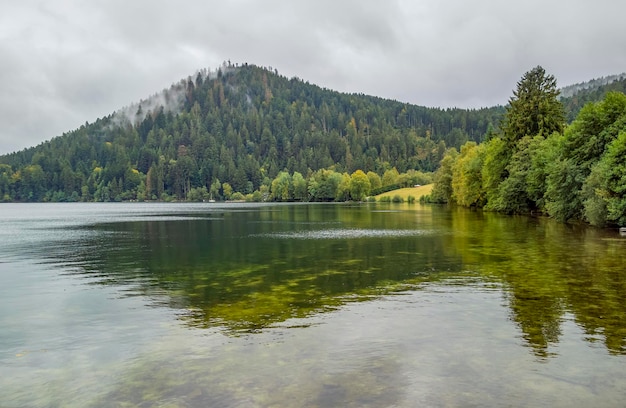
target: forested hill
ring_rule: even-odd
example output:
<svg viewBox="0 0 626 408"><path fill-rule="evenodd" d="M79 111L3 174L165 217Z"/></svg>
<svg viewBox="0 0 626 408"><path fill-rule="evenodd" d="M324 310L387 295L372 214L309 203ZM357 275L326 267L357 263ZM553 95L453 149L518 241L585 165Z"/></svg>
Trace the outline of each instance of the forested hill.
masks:
<svg viewBox="0 0 626 408"><path fill-rule="evenodd" d="M288 79L270 68L225 63L216 71L201 71L144 100L37 146L0 157L0 201L107 201L114 200L239 198L256 192L255 199L320 200L356 198L346 193L351 177L358 169L367 174L371 190L386 185L419 183L415 172L430 172L436 169L448 148L459 148L469 142L481 142L497 133L505 108L501 106L474 110L429 108L366 95L341 93L319 87L297 78ZM611 83L579 91L563 101L570 122L586 101L600 99L610 90L624 90L626 79L622 78Z"/></svg>
<svg viewBox="0 0 626 408"><path fill-rule="evenodd" d="M626 79L626 72L621 74L605 76L587 81L566 86L560 88L560 98L568 98L582 91L593 91L599 88L604 86L609 85L614 82Z"/></svg>
<svg viewBox="0 0 626 408"><path fill-rule="evenodd" d="M51 200L101 200L175 197L185 200L192 189L227 184L230 190L248 194L268 185L282 171L310 176L313 171L330 168L339 173L351 173L358 169L382 175L388 169L433 171L448 147L459 147L467 141L482 141L487 133L498 127L504 108L497 107L474 110L427 108L360 94L345 94L322 88L296 78L288 79L273 70L246 64L239 66L228 63L215 72L202 71L143 101L35 147L0 157L0 200L32 201Z"/></svg>
<svg viewBox="0 0 626 408"><path fill-rule="evenodd" d="M576 117L582 108L589 102L597 102L603 100L608 93L614 91L622 93L626 93L626 73L618 75L615 75L565 87L561 89L561 101L565 109L567 122L572 122Z"/></svg>

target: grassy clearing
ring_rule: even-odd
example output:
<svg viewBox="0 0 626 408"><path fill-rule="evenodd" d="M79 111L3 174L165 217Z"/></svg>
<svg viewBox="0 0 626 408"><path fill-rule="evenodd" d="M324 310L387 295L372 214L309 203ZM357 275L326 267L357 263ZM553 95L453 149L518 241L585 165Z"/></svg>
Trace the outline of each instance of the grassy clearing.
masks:
<svg viewBox="0 0 626 408"><path fill-rule="evenodd" d="M376 201L380 201L381 197L388 197L391 199L397 195L401 197L406 202L409 196L413 196L417 202L421 196L427 195L431 193L434 184L429 184L418 187L411 187L394 190L380 194L375 197Z"/></svg>

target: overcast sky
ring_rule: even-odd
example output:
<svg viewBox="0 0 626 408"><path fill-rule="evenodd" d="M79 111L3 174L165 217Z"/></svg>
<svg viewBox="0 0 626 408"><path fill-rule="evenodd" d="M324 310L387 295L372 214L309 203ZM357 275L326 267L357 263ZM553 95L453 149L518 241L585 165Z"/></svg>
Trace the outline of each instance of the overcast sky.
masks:
<svg viewBox="0 0 626 408"><path fill-rule="evenodd" d="M203 68L216 68L225 60L273 67L287 77L295 76L315 84L340 91L364 93L426 106L474 108L506 103L522 74L540 64L563 86L626 71L626 3L622 0L530 0L522 1L482 0L350 0L241 0L233 1L187 0L54 0L0 0L0 154L33 146L152 95Z"/></svg>

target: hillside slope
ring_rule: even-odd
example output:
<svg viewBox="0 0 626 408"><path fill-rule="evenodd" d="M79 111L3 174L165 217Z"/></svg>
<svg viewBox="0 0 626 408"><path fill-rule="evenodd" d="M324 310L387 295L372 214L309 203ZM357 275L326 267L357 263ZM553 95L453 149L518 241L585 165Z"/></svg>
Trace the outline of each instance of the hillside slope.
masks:
<svg viewBox="0 0 626 408"><path fill-rule="evenodd" d="M561 101L564 106L568 123L572 123L582 108L589 102L598 102L603 100L608 93L614 91L622 93L626 93L626 73L581 83L563 88L564 92L562 94Z"/></svg>
<svg viewBox="0 0 626 408"><path fill-rule="evenodd" d="M472 110L428 108L360 94L347 94L325 89L296 78L289 79L270 69L247 64L233 65L229 63L214 71L203 70L142 101L34 147L0 157L0 201L105 201L114 200L187 198L194 189L219 190L221 196L225 182L230 190L247 194L269 187L280 172L299 173L307 179L316 171L330 168L339 173L352 173L357 169L382 175L387 170L431 172L436 169L446 150L451 147L459 148L468 141L482 142L497 130L505 109L501 106ZM581 101L600 97L604 89L626 83L618 81L592 89L582 89L564 103L568 111L579 109Z"/></svg>
<svg viewBox="0 0 626 408"><path fill-rule="evenodd" d="M145 100L35 147L1 157L0 162L6 164L0 174L5 180L0 185L11 200L28 201L53 200L71 197L82 200L135 199L143 182L146 197L162 198L164 194L184 199L192 188L228 182L234 191L252 193L284 170L304 174L332 166L338 172L353 172L356 168L381 174L394 166L401 172L411 169L434 171L448 146L458 147L469 140L481 141L489 130L497 128L503 107L475 110L426 108L365 95L345 94L318 87L297 78L289 79L265 68L245 64L241 66L225 65L215 72L202 71Z"/></svg>

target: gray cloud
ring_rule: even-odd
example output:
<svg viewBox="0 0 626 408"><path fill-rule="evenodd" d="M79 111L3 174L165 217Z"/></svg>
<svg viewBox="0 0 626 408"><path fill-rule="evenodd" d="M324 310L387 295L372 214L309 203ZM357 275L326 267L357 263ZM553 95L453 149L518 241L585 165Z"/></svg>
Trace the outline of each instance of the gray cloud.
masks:
<svg viewBox="0 0 626 408"><path fill-rule="evenodd" d="M447 0L395 1L270 0L266 1L238 0L225 2L190 0L176 2L152 0L55 1L23 0L19 2L3 2L0 6L0 145L0 154L37 144L145 98L203 68L214 68L226 60L272 66L288 77L297 76L312 83L341 91L365 93L428 106L455 107L480 107L506 103L519 77L539 63L563 85L626 71L626 38L622 21L626 5L618 0L575 1L535 0L520 2Z"/></svg>

